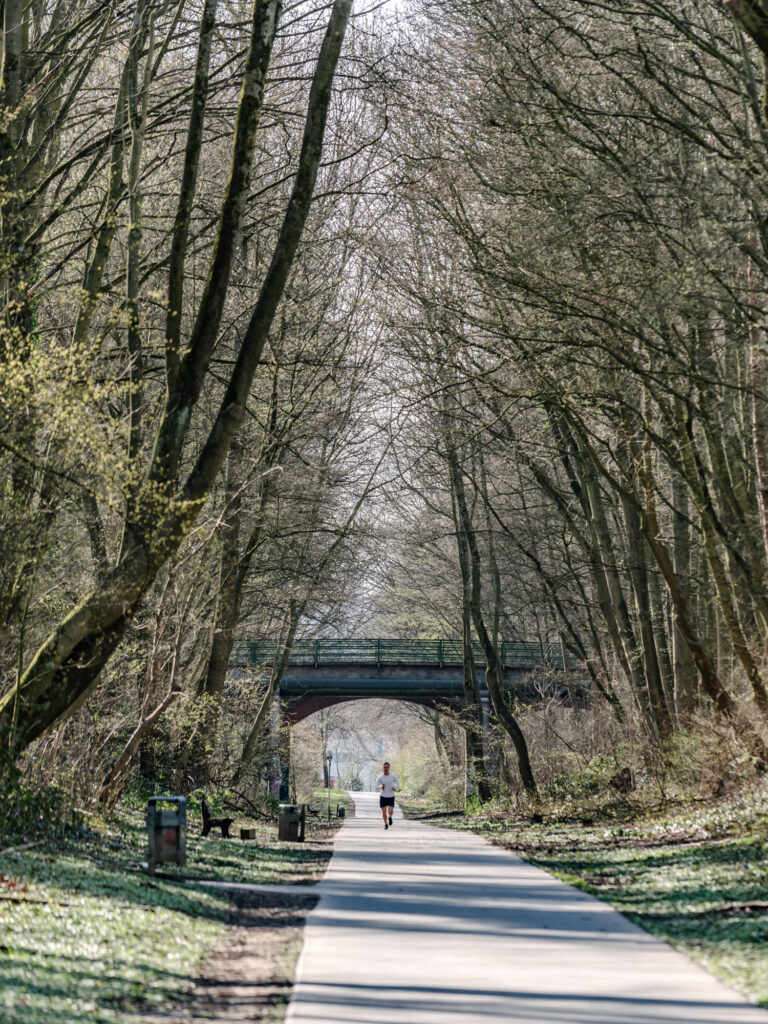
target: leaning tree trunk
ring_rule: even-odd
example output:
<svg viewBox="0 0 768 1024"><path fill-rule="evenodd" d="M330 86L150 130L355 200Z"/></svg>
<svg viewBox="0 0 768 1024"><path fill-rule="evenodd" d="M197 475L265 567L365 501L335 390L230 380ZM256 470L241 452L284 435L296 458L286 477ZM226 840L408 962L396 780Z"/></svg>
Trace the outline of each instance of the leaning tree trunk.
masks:
<svg viewBox="0 0 768 1024"><path fill-rule="evenodd" d="M483 802L490 800L493 794L490 776L486 762L484 737L485 726L472 640L471 597L471 577L469 551L460 526L456 499L452 490L452 510L458 553L462 586L462 651L464 718L469 756L469 776L472 782L477 785L478 795Z"/></svg>
<svg viewBox="0 0 768 1024"><path fill-rule="evenodd" d="M467 737L467 745L470 757L470 779L476 784L480 800L484 802L490 800L493 794L485 757L483 734L483 713L476 672L471 632L471 614L468 600L463 600L462 616L463 656L464 723Z"/></svg>
<svg viewBox="0 0 768 1024"><path fill-rule="evenodd" d="M623 496L622 503L629 561L629 574L635 601L637 624L643 658L644 674L650 707L659 735L663 738L669 736L672 731L672 716L666 701L656 634L648 575L646 548L640 529L639 516L635 507L631 501Z"/></svg>
<svg viewBox="0 0 768 1024"><path fill-rule="evenodd" d="M694 455L692 429L679 402L677 410L680 435L682 460L697 508L702 531L703 546L732 648L741 663L752 688L753 698L763 720L768 722L768 694L756 655L745 634L734 599L733 590L720 554L715 526L715 516L707 483L701 466Z"/></svg>
<svg viewBox="0 0 768 1024"><path fill-rule="evenodd" d="M533 463L530 467L537 482L554 501L586 556L594 584L598 607L614 652L630 685L630 692L649 733L657 735L658 727L651 708L642 669L642 652L639 648L627 606L604 506L603 493L596 479L594 466L589 455L563 410L548 403L547 414L557 441L558 458L572 491L579 501L586 526L582 531L554 484L537 464Z"/></svg>
<svg viewBox="0 0 768 1024"><path fill-rule="evenodd" d="M204 700L195 730L189 745L189 761L200 778L206 778L210 752L209 740L217 731L221 713L221 706L229 662L241 614L244 594L254 556L263 537L264 516L272 489L270 469L275 465L283 449L283 442L276 437L278 400L277 382L279 363L276 359L266 426L260 454L260 480L251 530L242 547L240 541L243 515L242 472L243 453L239 438L234 439L228 459L225 498L226 507L222 535L218 585L215 600L213 629L208 656L196 688L196 696Z"/></svg>
<svg viewBox="0 0 768 1024"><path fill-rule="evenodd" d="M260 706L245 742L238 766L233 776L231 784L234 788L241 783L249 768L257 748L258 742L267 725L274 700L287 669L296 632L306 604L306 599L300 603L290 599L284 639L280 653L273 663L269 679Z"/></svg>

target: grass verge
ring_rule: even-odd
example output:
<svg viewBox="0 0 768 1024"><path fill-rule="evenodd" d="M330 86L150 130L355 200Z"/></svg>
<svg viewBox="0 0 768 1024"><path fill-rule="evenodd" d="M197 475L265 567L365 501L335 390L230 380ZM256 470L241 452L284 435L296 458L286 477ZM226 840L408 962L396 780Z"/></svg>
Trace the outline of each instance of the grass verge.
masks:
<svg viewBox="0 0 768 1024"><path fill-rule="evenodd" d="M521 855L565 881L611 904L634 922L699 962L709 971L759 1005L768 1009L768 786L728 801L652 814L624 805L619 823L614 818L591 823L547 815L542 823L512 818L500 808L469 816L435 815L411 805L410 813L450 828L474 832Z"/></svg>
<svg viewBox="0 0 768 1024"><path fill-rule="evenodd" d="M259 833L255 842L199 836L199 822L191 820L186 868L163 865L162 876L150 878L141 868L146 842L141 810L134 807L106 821L91 820L91 826L74 829L67 837L0 850L0 1019L5 1024L117 1024L128 1016L159 1013L193 990L200 965L213 950L223 945L238 913L226 889L210 889L194 882L202 878L241 882L312 884L322 875L332 851L332 837L342 820L309 819L305 844L277 844L277 824L247 822Z"/></svg>
<svg viewBox="0 0 768 1024"><path fill-rule="evenodd" d="M313 790L311 807L319 812L317 818L307 820L313 820L317 827L327 826L329 819L333 828L340 828L341 820L338 816L338 807L344 807L346 816L354 816L354 795L343 790L322 788ZM329 793L330 795L330 818L329 815Z"/></svg>

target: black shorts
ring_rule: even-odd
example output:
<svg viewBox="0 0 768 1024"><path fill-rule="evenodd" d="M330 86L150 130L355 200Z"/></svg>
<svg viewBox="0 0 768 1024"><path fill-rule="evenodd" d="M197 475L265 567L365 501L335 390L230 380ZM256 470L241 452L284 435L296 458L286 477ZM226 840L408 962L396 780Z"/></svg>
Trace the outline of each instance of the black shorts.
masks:
<svg viewBox="0 0 768 1024"><path fill-rule="evenodd" d="M395 801L395 796L387 797L380 795L380 807L394 807Z"/></svg>

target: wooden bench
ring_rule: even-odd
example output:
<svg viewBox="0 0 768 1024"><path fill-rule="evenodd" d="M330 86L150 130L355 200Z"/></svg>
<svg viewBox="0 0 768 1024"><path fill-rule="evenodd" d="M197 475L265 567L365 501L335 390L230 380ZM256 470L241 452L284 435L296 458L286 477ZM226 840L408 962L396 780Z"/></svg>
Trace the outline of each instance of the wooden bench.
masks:
<svg viewBox="0 0 768 1024"><path fill-rule="evenodd" d="M229 830L235 818L212 818L210 805L204 796L201 803L203 823L201 835L206 837L212 828L216 827L220 829L223 838L230 838Z"/></svg>

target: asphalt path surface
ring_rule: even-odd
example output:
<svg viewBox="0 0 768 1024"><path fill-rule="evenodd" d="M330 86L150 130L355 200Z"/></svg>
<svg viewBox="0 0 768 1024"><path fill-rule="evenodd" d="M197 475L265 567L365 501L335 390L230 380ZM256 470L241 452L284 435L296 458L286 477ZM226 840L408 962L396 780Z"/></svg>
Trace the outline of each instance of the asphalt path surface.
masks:
<svg viewBox="0 0 768 1024"><path fill-rule="evenodd" d="M308 918L293 994L285 1021L294 1024L564 1024L768 1024L768 1012L758 1009L679 953L642 931L608 906L479 838L402 819L396 810L394 827L384 831L376 794L355 794L356 816L347 820L338 837L327 875L317 888L322 898Z"/></svg>

